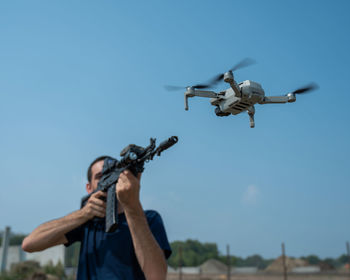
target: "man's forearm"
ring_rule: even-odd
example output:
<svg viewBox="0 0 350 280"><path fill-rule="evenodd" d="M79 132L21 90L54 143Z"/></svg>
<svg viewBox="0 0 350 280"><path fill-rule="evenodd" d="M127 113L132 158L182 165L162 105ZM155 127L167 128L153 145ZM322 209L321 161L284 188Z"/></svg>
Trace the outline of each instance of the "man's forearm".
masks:
<svg viewBox="0 0 350 280"><path fill-rule="evenodd" d="M40 251L56 245L63 244L67 242L65 235L68 232L79 226L87 221L87 218L83 214L81 210L78 210L61 218L47 222L39 226L29 235L23 240L22 247L24 251L31 252Z"/></svg>
<svg viewBox="0 0 350 280"><path fill-rule="evenodd" d="M22 247L24 251L31 252L40 251L53 246L66 243L67 241L65 234L83 224L89 220L96 216L101 218L105 216L105 202L100 198L106 196L105 192L99 191L90 196L89 200L84 207L66 216L43 224L38 227L28 236L23 240Z"/></svg>
<svg viewBox="0 0 350 280"><path fill-rule="evenodd" d="M147 280L162 280L166 279L167 265L163 251L158 244L153 235L148 225L147 220L144 213L141 205L140 204L130 209L124 209L126 217L130 230L136 255L141 268L142 269Z"/></svg>

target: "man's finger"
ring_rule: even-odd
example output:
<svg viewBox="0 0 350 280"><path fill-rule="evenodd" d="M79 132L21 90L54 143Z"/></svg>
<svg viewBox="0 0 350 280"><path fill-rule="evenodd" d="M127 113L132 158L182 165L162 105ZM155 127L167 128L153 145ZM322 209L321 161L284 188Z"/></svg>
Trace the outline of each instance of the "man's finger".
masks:
<svg viewBox="0 0 350 280"><path fill-rule="evenodd" d="M106 202L102 200L99 198L93 198L89 201L93 204L98 205L104 207L106 206Z"/></svg>
<svg viewBox="0 0 350 280"><path fill-rule="evenodd" d="M106 197L107 194L105 193L107 192L99 191L97 192L91 196L94 197L103 197L101 196Z"/></svg>
<svg viewBox="0 0 350 280"><path fill-rule="evenodd" d="M125 181L126 177L127 176L123 173L122 172L119 176L118 181L121 180L121 181Z"/></svg>
<svg viewBox="0 0 350 280"><path fill-rule="evenodd" d="M105 212L94 212L94 216L100 217L101 218L105 217Z"/></svg>
<svg viewBox="0 0 350 280"><path fill-rule="evenodd" d="M103 207L102 207L95 205L91 205L91 208L94 212L105 213L106 209Z"/></svg>
<svg viewBox="0 0 350 280"><path fill-rule="evenodd" d="M134 178L138 178L136 179L140 180L141 176L142 173L138 173L136 177L130 170L124 170L120 175L120 177L131 180Z"/></svg>

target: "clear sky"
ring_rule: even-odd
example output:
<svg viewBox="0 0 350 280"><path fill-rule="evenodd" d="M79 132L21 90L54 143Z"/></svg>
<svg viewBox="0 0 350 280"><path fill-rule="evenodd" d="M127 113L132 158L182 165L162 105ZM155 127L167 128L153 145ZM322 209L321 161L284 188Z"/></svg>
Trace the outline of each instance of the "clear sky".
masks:
<svg viewBox="0 0 350 280"><path fill-rule="evenodd" d="M85 194L86 170L92 159L104 153L118 158L121 149L130 143L147 146L150 137L156 137L159 142L172 135L179 136L179 143L154 161L147 164L143 175L141 196L144 208L159 210L164 220L170 241L192 238L204 242L216 242L223 254L226 244L230 244L232 254L243 257L257 253L265 257L278 257L282 242L286 242L286 254L297 257L314 253L322 257L337 257L345 252L345 242L350 241L349 106L350 22L348 1L111 1L18 1L0 2L0 170L1 174L0 229L8 225L17 233L28 233L41 223L64 215L78 209L81 197ZM236 71L237 82L248 79L261 83L267 95L284 94L313 81L319 85L319 90L297 97L295 104L256 105L256 127L251 130L247 113L223 118L217 117L207 98L189 99L190 111L183 110L183 91L169 92L163 88L167 84L185 86L206 81L219 73L224 72L245 57L254 58L258 64ZM226 89L226 83L221 83L216 90Z"/></svg>

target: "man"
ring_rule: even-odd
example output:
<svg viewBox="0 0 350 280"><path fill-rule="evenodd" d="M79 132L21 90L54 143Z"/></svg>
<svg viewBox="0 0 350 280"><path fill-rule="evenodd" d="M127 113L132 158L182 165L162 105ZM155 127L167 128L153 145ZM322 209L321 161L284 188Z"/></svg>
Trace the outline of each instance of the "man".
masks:
<svg viewBox="0 0 350 280"><path fill-rule="evenodd" d="M97 220L93 217L105 218L106 204L101 198L106 197L105 193L101 191L93 193L84 207L64 217L42 224L23 240L22 247L24 251L31 252L40 251L53 246L61 244L68 246L77 241L81 242L80 255L77 280L97 279L101 280L118 279L126 280L133 279L162 280L166 279L167 267L166 258L170 257L171 251L161 217L155 210L143 211L139 198L141 173L136 178L128 169L121 173L116 186L116 194L118 201L118 212L119 220L118 229L112 233L106 233L104 219ZM88 171L88 182L85 188L89 194L96 190L99 181L106 156L102 156L94 160L90 165Z"/></svg>

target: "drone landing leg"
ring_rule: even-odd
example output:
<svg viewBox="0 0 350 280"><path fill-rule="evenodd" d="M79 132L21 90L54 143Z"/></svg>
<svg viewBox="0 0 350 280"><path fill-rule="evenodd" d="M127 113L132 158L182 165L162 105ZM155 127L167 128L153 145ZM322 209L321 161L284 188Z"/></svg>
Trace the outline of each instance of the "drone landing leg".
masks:
<svg viewBox="0 0 350 280"><path fill-rule="evenodd" d="M250 127L252 128L256 127L255 126L254 118L255 110L254 106L252 106L247 109L250 121Z"/></svg>

